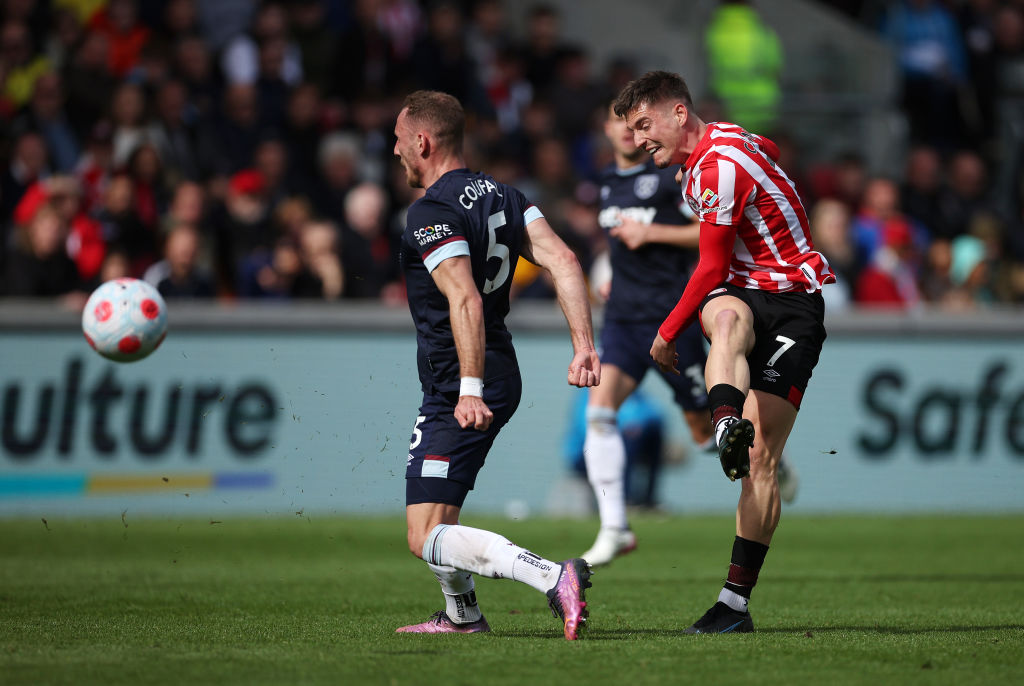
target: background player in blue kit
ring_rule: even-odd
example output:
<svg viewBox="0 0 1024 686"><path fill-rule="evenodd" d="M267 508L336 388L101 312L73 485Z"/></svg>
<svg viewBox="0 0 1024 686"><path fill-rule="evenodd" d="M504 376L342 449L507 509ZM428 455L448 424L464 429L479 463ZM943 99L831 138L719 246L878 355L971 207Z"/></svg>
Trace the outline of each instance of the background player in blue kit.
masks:
<svg viewBox="0 0 1024 686"><path fill-rule="evenodd" d="M464 112L459 102L449 94L418 90L406 99L395 126L395 152L405 170L409 186L428 189L409 211L400 249L410 308L417 332L418 366L424 397L413 431L406 472L408 543L413 554L426 561L441 584L447 606L424 623L398 628L399 633L470 633L490 630L476 601L472 573L497 578L513 578L547 594L552 612L562 620L565 638L575 640L587 617L584 593L591 572L582 558L553 563L491 532L459 525L459 512L494 439L518 407L522 388L518 363L504 319L509 310L510 278L520 254L549 271L569 326L574 353L568 372L568 383L580 387L598 386L601 366L594 346L590 309L583 274L575 255L554 233L540 211L516 189L465 167L462 151Z"/></svg>
<svg viewBox="0 0 1024 686"><path fill-rule="evenodd" d="M604 131L613 148L615 160L601 175L601 210L598 221L608 232L612 278L601 337L602 385L590 391L584 452L587 474L597 502L601 526L593 546L581 555L592 566L606 564L636 547L636 539L627 522L625 487L626 453L617 418L619 409L652 367L670 385L695 442L700 446L714 444L703 374L706 357L700 328L690 327L677 342L682 375L660 372L649 355L649 341L682 292L695 259L692 249L698 244L698 225L691 220L673 169L657 169L643 149L636 147L623 119L608 108Z"/></svg>

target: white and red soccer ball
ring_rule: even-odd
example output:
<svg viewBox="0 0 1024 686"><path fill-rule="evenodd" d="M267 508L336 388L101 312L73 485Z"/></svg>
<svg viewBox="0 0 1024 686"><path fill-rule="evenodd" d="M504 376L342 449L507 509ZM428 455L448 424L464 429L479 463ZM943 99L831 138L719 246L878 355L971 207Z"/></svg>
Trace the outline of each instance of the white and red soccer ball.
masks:
<svg viewBox="0 0 1024 686"><path fill-rule="evenodd" d="M141 280L130 278L119 278L102 284L92 293L85 306L82 317L83 334L91 347L104 357L119 362L131 362L141 360L153 352L163 342L167 329L167 314L165 301L153 285Z"/></svg>

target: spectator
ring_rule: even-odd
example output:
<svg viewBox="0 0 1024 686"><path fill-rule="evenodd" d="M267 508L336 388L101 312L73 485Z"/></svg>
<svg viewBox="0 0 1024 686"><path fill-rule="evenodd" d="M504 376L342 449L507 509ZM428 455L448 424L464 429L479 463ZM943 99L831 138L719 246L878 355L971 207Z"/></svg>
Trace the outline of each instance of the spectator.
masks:
<svg viewBox="0 0 1024 686"><path fill-rule="evenodd" d="M890 6L885 16L882 33L896 51L902 78L902 106L907 115L912 140L927 143L947 149L963 141L963 122L959 102L959 93L966 83L967 69L964 47L956 20L943 4L935 0L901 0Z"/></svg>
<svg viewBox="0 0 1024 686"><path fill-rule="evenodd" d="M372 183L361 183L350 191L345 199L345 222L342 235L342 255L345 278L344 292L347 298L391 298L400 278L396 258L397 250L387 229L387 196L381 187Z"/></svg>
<svg viewBox="0 0 1024 686"><path fill-rule="evenodd" d="M49 161L44 140L39 134L33 131L26 131L15 138L11 157L0 178L0 227L4 226L26 190L35 182L47 176L49 172Z"/></svg>
<svg viewBox="0 0 1024 686"><path fill-rule="evenodd" d="M336 75L331 72L336 62L337 40L326 23L326 5L319 0L298 0L289 4L292 33L296 45L301 55L302 61L301 65L305 83L314 86L320 92L328 92Z"/></svg>
<svg viewBox="0 0 1024 686"><path fill-rule="evenodd" d="M98 33L86 33L65 69L64 78L67 96L66 113L79 136L84 137L93 129L98 121L107 114L117 83L107 66L108 42L105 35Z"/></svg>
<svg viewBox="0 0 1024 686"><path fill-rule="evenodd" d="M112 168L112 127L108 121L102 119L91 130L88 137L85 150L76 167L75 174L81 184L83 195L83 211L91 213L102 204L103 193L109 179Z"/></svg>
<svg viewBox="0 0 1024 686"><path fill-rule="evenodd" d="M327 136L320 142L319 155L322 178L322 186L313 202L318 212L339 222L344 220L345 211L344 207L345 197L348 193L360 180L360 168L363 162L360 143L355 135L344 133L335 133Z"/></svg>
<svg viewBox="0 0 1024 686"><path fill-rule="evenodd" d="M901 187L900 203L906 214L923 225L932 236L946 236L949 232L940 209L941 199L945 192L942 186L942 164L937 148L925 145L918 145L912 148L907 158L903 183Z"/></svg>
<svg viewBox="0 0 1024 686"><path fill-rule="evenodd" d="M379 94L390 92L398 77L398 69L395 63L395 55L390 38L379 25L377 12L381 0L355 0L352 4L352 24L338 39L337 62L333 70L334 80L332 94L350 100L357 96L370 93Z"/></svg>
<svg viewBox="0 0 1024 686"><path fill-rule="evenodd" d="M139 21L138 10L135 0L109 0L107 7L94 15L90 22L90 28L95 32L105 36L108 44L107 64L109 71L117 77L125 77L138 63L143 49L150 38L150 30Z"/></svg>
<svg viewBox="0 0 1024 686"><path fill-rule="evenodd" d="M125 168L133 183L135 212L142 223L154 235L160 218L166 210L168 203L168 191L163 164L156 146L145 140L132 153Z"/></svg>
<svg viewBox="0 0 1024 686"><path fill-rule="evenodd" d="M526 41L521 50L524 57L527 78L537 93L546 95L556 73L557 63L563 48L561 36L561 18L557 9L547 4L537 4L529 10L526 30L527 34Z"/></svg>
<svg viewBox="0 0 1024 686"><path fill-rule="evenodd" d="M157 235L154 229L143 224L136 212L134 183L128 175L120 174L111 179L105 191L103 204L96 217L102 228L104 240L112 251L123 254L127 262L127 271L130 276L139 277L157 258Z"/></svg>
<svg viewBox="0 0 1024 686"><path fill-rule="evenodd" d="M15 19L8 19L0 28L0 63L5 67L6 77L0 87L0 112L9 115L28 102L34 90L37 79L51 69L49 61L43 54L36 54L32 37L26 24Z"/></svg>
<svg viewBox="0 0 1024 686"><path fill-rule="evenodd" d="M171 229L166 238L164 248L164 258L150 267L143 276L145 280L155 286L164 298L171 299L185 298L189 299L214 297L216 293L212 277L208 270L200 264L201 246L201 235L194 225L181 223Z"/></svg>
<svg viewBox="0 0 1024 686"><path fill-rule="evenodd" d="M53 176L43 182L47 202L51 204L57 212L63 225L67 226L69 233L65 250L76 265L81 283L96 286L100 269L106 254L106 244L103 238L102 227L98 222L83 211L82 192L81 186L75 178L68 176Z"/></svg>
<svg viewBox="0 0 1024 686"><path fill-rule="evenodd" d="M200 157L198 152L200 133L197 124L197 112L189 106L186 88L182 82L174 78L163 82L158 88L156 98L156 115L147 128L146 138L153 142L165 166L169 180L173 183L186 179L194 181L202 177Z"/></svg>
<svg viewBox="0 0 1024 686"><path fill-rule="evenodd" d="M477 66L466 49L465 32L461 11L452 0L447 0L434 4L428 12L428 31L417 43L412 57L418 84L423 88L442 91L454 95L463 105L470 114L489 116L493 114L483 86L478 77Z"/></svg>
<svg viewBox="0 0 1024 686"><path fill-rule="evenodd" d="M813 241L816 249L825 256L837 278L835 284L822 291L826 301L827 311L832 312L847 309L852 298L851 291L856 279L858 266L856 256L850 233L850 214L845 205L836 199L827 198L818 201L811 209L810 220Z"/></svg>
<svg viewBox="0 0 1024 686"><path fill-rule="evenodd" d="M288 156L287 149L281 139L270 137L260 142L254 153L253 160L253 167L263 178L265 189L265 196L272 207L276 206L287 197L293 186L288 176Z"/></svg>
<svg viewBox="0 0 1024 686"><path fill-rule="evenodd" d="M319 178L317 155L321 138L320 123L320 113L321 105L320 92L315 85L301 84L293 90L290 96L283 138L284 143L287 148L288 168L288 176L292 179L294 188L311 189Z"/></svg>
<svg viewBox="0 0 1024 686"><path fill-rule="evenodd" d="M276 239L270 219L270 208L265 196L265 182L260 173L252 169L245 169L234 174L229 181L226 199L223 204L215 209L212 225L216 228L216 249L218 270L222 288L230 292L245 293L243 281L251 275L244 270L253 265L252 255L261 255L265 262L273 247ZM248 286L253 286L250 279Z"/></svg>
<svg viewBox="0 0 1024 686"><path fill-rule="evenodd" d="M916 252L912 233L908 222L890 221L881 226L881 242L871 255L870 261L859 274L855 285L854 298L858 304L870 307L905 309L913 308L920 303L921 297L917 282Z"/></svg>
<svg viewBox="0 0 1024 686"><path fill-rule="evenodd" d="M344 272L341 259L338 253L338 232L336 227L329 222L318 221L305 223L300 232L300 244L302 260L321 285L320 297L326 300L335 300L342 296L344 291Z"/></svg>
<svg viewBox="0 0 1024 686"><path fill-rule="evenodd" d="M213 119L221 98L219 82L214 78L210 50L202 40L194 36L186 36L178 41L174 49L172 64L172 72L184 83L187 93L187 99L191 106L195 108L198 118Z"/></svg>
<svg viewBox="0 0 1024 686"><path fill-rule="evenodd" d="M146 102L142 88L134 83L124 82L116 89L110 108L110 115L113 126L113 151L112 163L115 168L120 168L127 164L129 158L135 150L146 138L145 120L146 116Z"/></svg>
<svg viewBox="0 0 1024 686"><path fill-rule="evenodd" d="M247 167L251 162L252 152L258 144L261 133L258 97L255 87L247 84L235 84L227 88L224 95L222 115L212 136L216 149L213 161L214 172L219 175L231 175Z"/></svg>
<svg viewBox="0 0 1024 686"><path fill-rule="evenodd" d="M28 225L20 225L19 238L12 252L10 263L6 270L6 293L11 296L32 297L50 297L67 295L81 288L75 265L68 256L65 248L68 226L63 223L59 214L52 206L43 205L34 213Z"/></svg>
<svg viewBox="0 0 1024 686"><path fill-rule="evenodd" d="M65 96L61 79L56 72L51 71L43 74L36 80L31 100L20 118L16 128L38 131L44 138L55 171L65 173L72 171L77 163L80 153L76 134L65 112Z"/></svg>
<svg viewBox="0 0 1024 686"><path fill-rule="evenodd" d="M45 54L51 65L52 69L59 71L68 65L77 46L81 43L84 33L84 28L76 13L72 9L65 7L56 7L53 12L51 33L45 45Z"/></svg>
<svg viewBox="0 0 1024 686"><path fill-rule="evenodd" d="M903 255L909 254L908 245L916 242L928 243L928 236L914 235L923 233L923 229L911 225L910 220L900 211L898 188L892 180L878 177L871 180L866 188L862 205L852 224L851 235L856 251L858 264L863 268L875 263L875 254L884 244Z"/></svg>
<svg viewBox="0 0 1024 686"><path fill-rule="evenodd" d="M962 150L954 155L948 165L948 189L939 196L938 203L942 217L940 225L936 229L938 235L951 239L966 233L975 215L988 210L990 200L987 196L989 188L984 162L978 154L969 150Z"/></svg>
<svg viewBox="0 0 1024 686"><path fill-rule="evenodd" d="M554 110L556 130L569 145L573 167L582 174L593 174L597 170L589 168L591 158L588 133L592 130L595 110L603 109L607 94L590 77L590 65L586 52L577 46L563 49L557 63L556 75L549 92L549 100Z"/></svg>
<svg viewBox="0 0 1024 686"><path fill-rule="evenodd" d="M471 23L467 29L465 41L468 55L476 65L478 79L489 91L501 77L498 63L500 54L513 52L513 40L507 29L507 23L502 0L479 0L473 5Z"/></svg>
<svg viewBox="0 0 1024 686"><path fill-rule="evenodd" d="M250 298L279 299L301 299L318 298L322 296L323 287L316 275L312 273L302 260L299 250L292 240L282 237L277 240L271 251L258 250L247 256L242 262L240 275L239 296Z"/></svg>

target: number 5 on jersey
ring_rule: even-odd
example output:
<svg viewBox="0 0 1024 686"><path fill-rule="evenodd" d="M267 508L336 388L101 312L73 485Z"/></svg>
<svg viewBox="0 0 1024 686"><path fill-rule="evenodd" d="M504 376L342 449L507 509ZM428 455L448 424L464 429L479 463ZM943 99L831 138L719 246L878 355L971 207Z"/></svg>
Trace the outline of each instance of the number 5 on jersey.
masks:
<svg viewBox="0 0 1024 686"><path fill-rule="evenodd" d="M489 264L492 258L497 258L501 260L500 266L496 275L493 279L486 279L483 288L483 293L488 294L500 288L508 278L510 273L510 252L507 246L497 241L496 230L508 223L503 210L488 216L488 249L486 257L486 264Z"/></svg>

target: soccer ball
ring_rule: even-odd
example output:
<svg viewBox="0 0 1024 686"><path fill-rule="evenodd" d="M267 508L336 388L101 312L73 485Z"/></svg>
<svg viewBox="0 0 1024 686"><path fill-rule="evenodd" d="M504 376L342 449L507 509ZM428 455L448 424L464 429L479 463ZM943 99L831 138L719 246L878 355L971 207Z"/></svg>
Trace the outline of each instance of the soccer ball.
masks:
<svg viewBox="0 0 1024 686"><path fill-rule="evenodd" d="M92 293L85 306L82 317L83 334L91 347L104 357L117 362L133 362L145 358L159 346L165 337L167 328L166 304L159 292L147 282L132 278L120 278L103 283Z"/></svg>

